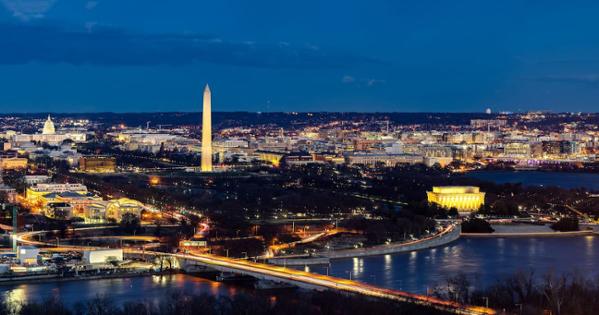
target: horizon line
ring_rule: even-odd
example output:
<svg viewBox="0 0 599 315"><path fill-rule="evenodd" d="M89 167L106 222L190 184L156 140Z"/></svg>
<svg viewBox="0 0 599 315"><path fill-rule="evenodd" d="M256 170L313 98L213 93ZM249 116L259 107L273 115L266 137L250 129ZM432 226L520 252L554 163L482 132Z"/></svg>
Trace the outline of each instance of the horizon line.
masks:
<svg viewBox="0 0 599 315"><path fill-rule="evenodd" d="M462 112L456 111L375 111L292 111L248 111L240 110L238 111L212 111L212 113L236 113L259 114L290 114L294 113L303 114L315 113L324 114L399 114L403 113L408 114L479 114L493 116L493 115L537 112L553 114L599 114L599 112L571 111L538 110L516 111L499 111L488 114L484 112L474 112L466 111ZM13 115L74 115L97 114L177 114L201 114L201 111L157 111L137 112L133 111L129 112L102 111L94 112L80 112L41 111L37 112L0 112L0 116Z"/></svg>

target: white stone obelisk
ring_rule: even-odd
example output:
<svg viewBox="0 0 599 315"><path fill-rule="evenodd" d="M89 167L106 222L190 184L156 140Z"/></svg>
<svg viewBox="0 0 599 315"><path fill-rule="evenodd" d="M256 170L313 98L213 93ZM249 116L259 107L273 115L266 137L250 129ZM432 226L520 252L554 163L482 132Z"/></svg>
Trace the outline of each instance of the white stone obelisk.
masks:
<svg viewBox="0 0 599 315"><path fill-rule="evenodd" d="M203 95L203 102L202 125L201 167L201 172L212 172L212 146L211 123L211 92L208 83L205 87Z"/></svg>

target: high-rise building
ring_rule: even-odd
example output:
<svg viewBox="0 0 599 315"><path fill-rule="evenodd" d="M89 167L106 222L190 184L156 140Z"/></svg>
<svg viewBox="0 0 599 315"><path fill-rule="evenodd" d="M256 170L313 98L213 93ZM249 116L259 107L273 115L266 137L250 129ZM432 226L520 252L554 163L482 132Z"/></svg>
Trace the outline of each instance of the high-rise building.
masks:
<svg viewBox="0 0 599 315"><path fill-rule="evenodd" d="M212 146L211 123L211 92L208 83L204 89L203 100L202 127L202 135L201 158L201 172L212 172Z"/></svg>

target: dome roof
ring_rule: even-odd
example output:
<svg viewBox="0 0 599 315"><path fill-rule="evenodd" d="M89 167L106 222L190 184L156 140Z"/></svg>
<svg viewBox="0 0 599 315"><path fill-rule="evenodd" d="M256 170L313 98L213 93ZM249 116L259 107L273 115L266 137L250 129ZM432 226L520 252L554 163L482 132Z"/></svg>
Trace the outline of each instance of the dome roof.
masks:
<svg viewBox="0 0 599 315"><path fill-rule="evenodd" d="M48 115L48 117L44 124L42 134L46 135L50 135L55 134L55 127L53 122L51 119L50 115Z"/></svg>

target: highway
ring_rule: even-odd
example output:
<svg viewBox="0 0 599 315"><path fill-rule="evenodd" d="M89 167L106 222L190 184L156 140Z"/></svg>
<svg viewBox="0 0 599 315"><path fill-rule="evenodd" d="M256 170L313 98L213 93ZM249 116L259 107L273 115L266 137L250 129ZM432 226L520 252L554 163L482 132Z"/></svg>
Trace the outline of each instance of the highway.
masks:
<svg viewBox="0 0 599 315"><path fill-rule="evenodd" d="M402 291L382 288L351 280L311 273L284 267L207 254L166 253L164 252L148 251L130 248L124 248L124 253L174 257L182 261L190 261L219 271L230 272L251 276L261 279L265 279L289 283L303 287L323 290L327 289L408 303L426 306L456 314L478 315L491 314L496 314L495 310L484 307L464 305L456 302L447 301L428 296L409 293ZM51 231L36 231L32 232L22 232L17 235L17 239L20 243L42 246L49 246L49 250L58 251L94 249L90 246L56 246L56 244L35 241L31 238ZM86 230L103 229L107 227L94 227L90 228L82 228L76 230Z"/></svg>
<svg viewBox="0 0 599 315"><path fill-rule="evenodd" d="M455 302L441 300L433 297L409 293L401 291L382 288L351 280L311 273L288 268L244 260L206 254L175 254L144 251L145 255L172 256L182 260L193 261L217 270L253 276L259 278L285 282L309 288L328 289L380 298L426 306L457 314L470 314L474 315L485 314L497 314L494 310L484 307L463 305ZM132 250L138 254L143 252L137 250Z"/></svg>

